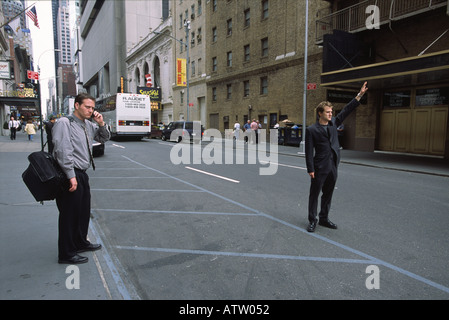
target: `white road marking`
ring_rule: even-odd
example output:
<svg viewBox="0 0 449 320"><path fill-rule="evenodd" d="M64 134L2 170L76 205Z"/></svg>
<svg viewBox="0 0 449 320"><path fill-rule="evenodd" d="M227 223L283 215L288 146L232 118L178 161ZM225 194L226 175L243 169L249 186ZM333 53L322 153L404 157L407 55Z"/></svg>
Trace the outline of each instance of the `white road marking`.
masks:
<svg viewBox="0 0 449 320"><path fill-rule="evenodd" d="M235 183L240 183L240 181L236 180L221 176L211 173L197 169L189 167L184 167L187 169L191 170L208 175L218 178Z"/></svg>

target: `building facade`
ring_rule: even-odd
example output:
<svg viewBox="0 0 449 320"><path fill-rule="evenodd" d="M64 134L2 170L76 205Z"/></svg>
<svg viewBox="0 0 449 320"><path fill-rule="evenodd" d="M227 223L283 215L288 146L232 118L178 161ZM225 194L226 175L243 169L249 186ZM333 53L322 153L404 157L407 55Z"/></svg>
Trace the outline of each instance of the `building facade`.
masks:
<svg viewBox="0 0 449 320"><path fill-rule="evenodd" d="M172 67L173 43L170 37L164 35L172 33L171 1L167 0L165 1L157 1L151 2L151 6L146 0L136 3L136 7L126 9L130 12L135 11L134 16L129 16L132 21L137 19L137 14L141 15L143 12L147 12L148 20L148 25L142 31L147 33L142 33L139 37L128 43L126 57L128 92L149 94L149 92L157 91L157 98L152 94L150 94L152 99L156 98L156 102L152 103L152 124L173 122L173 94L172 90L173 76ZM127 31L130 37L136 34L135 29L139 26L136 26ZM161 32L161 35L155 34L154 32Z"/></svg>
<svg viewBox="0 0 449 320"><path fill-rule="evenodd" d="M358 1L348 0L309 1L308 32L306 37L306 1L286 0L168 0L152 1L148 8L143 1L81 1L82 16L80 32L83 43L83 87L98 98L105 94L115 93L123 75L129 92L135 92L139 87L148 85L147 75L151 76L152 86L161 90L161 109L156 110L153 122L169 122L175 120L200 120L205 128L232 129L235 122L242 124L249 119L258 119L266 130L285 120L302 125L305 108L306 126L316 121L315 109L319 102L329 99L337 113L357 94L364 81L368 81L369 91L361 106L346 121L342 147L364 151L389 151L449 157L448 95L449 77L449 6L446 0L393 1L389 0ZM178 83L178 59L185 59L188 86ZM305 67L306 43L307 47L307 71Z"/></svg>
<svg viewBox="0 0 449 320"><path fill-rule="evenodd" d="M303 113L305 30L305 1L288 0L284 1L269 0L251 1L240 1L236 0L218 1L207 1L207 17L206 60L208 96L208 118L209 126L221 130L232 129L236 121L242 125L249 119L259 120L265 130L271 128L277 123L287 119L298 124L302 123ZM313 38L308 34L308 82L318 83L321 69L321 49L312 42ZM308 93L308 106L316 106L324 94L323 90L317 89ZM310 6L311 16L328 4L322 1L311 1ZM307 119L311 122L314 117L312 113L307 113ZM309 28L313 30L313 21L309 21Z"/></svg>
<svg viewBox="0 0 449 320"><path fill-rule="evenodd" d="M22 1L3 0L0 7L0 23L2 27L0 30L0 63L1 67L0 82L0 119L3 123L9 120L11 115L18 120L27 120L39 116L39 106L37 86L28 79L27 74L27 70L32 70L32 59L30 55L31 49L31 39L30 35ZM2 128L1 131L2 135L9 135L9 130Z"/></svg>
<svg viewBox="0 0 449 320"><path fill-rule="evenodd" d="M200 121L206 128L208 125L207 109L206 60L206 55L207 51L206 42L207 35L206 12L206 0L173 0L173 37L179 40L173 46L173 59L172 63L177 67L178 59L185 59L186 63L186 74L189 85L179 85L176 80L173 87L174 113L174 119L179 120ZM176 67L174 72L177 72Z"/></svg>
<svg viewBox="0 0 449 320"><path fill-rule="evenodd" d="M449 2L441 0L397 1L378 0L374 1L329 1L330 11L316 20L316 43L323 47L323 72L321 76L321 85L326 89L328 97L338 100L338 94L346 95L347 91L356 91L363 80L369 81L369 90L367 104L356 110L358 111L345 122L346 146L352 149L368 151L375 150L429 155L449 158Z"/></svg>

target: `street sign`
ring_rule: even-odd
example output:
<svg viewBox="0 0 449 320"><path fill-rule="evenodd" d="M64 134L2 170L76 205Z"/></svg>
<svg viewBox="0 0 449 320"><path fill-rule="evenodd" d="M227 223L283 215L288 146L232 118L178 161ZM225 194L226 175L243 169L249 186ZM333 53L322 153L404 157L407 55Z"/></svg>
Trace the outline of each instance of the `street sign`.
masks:
<svg viewBox="0 0 449 320"><path fill-rule="evenodd" d="M315 83L308 83L307 86L307 90L316 90L317 88L317 84Z"/></svg>
<svg viewBox="0 0 449 320"><path fill-rule="evenodd" d="M39 80L39 74L40 73L36 72L30 70L27 70L27 75L28 79L35 80Z"/></svg>

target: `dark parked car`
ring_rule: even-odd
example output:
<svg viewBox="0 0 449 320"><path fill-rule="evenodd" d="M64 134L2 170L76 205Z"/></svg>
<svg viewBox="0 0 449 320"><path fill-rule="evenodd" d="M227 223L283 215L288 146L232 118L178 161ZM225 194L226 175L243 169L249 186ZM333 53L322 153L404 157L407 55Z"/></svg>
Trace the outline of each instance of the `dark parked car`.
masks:
<svg viewBox="0 0 449 320"><path fill-rule="evenodd" d="M162 132L162 141L172 141L181 142L185 137L190 136L190 141L197 141L201 140L204 133L204 128L199 121L177 121L173 122L170 122L168 126ZM173 132L177 133L172 135Z"/></svg>
<svg viewBox="0 0 449 320"><path fill-rule="evenodd" d="M96 157L104 155L105 147L104 143L100 143L96 141L94 141L93 144L93 157Z"/></svg>

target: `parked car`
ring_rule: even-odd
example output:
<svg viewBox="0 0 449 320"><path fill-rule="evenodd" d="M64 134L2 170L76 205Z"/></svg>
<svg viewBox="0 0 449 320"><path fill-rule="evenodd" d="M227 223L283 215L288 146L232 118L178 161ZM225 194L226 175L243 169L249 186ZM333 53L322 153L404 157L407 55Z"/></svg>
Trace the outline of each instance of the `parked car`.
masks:
<svg viewBox="0 0 449 320"><path fill-rule="evenodd" d="M190 135L190 141L197 141L202 139L204 132L204 128L199 121L176 121L174 122L170 122L168 126L162 132L162 141L172 141L181 142L186 136ZM176 130L177 134L171 135ZM200 130L197 129L200 128Z"/></svg>
<svg viewBox="0 0 449 320"><path fill-rule="evenodd" d="M104 155L105 147L104 143L96 142L98 141L93 141L93 157L96 157Z"/></svg>

